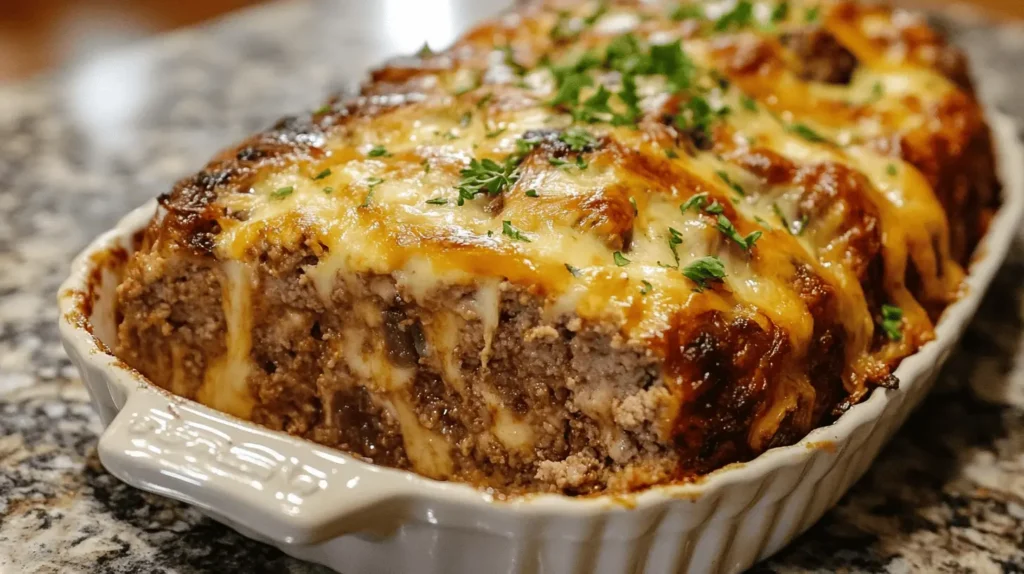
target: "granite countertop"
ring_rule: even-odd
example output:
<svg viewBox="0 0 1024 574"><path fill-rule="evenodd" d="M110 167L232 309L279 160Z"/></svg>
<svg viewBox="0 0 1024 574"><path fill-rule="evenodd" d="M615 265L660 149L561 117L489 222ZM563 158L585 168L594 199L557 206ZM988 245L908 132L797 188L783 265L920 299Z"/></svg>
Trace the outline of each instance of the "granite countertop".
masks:
<svg viewBox="0 0 1024 574"><path fill-rule="evenodd" d="M213 572L324 572L241 536L181 504L125 486L103 470L94 453L100 424L57 339L55 293L73 255L126 211L167 189L176 178L196 169L219 148L291 111L310 109L328 93L358 80L362 71L390 54L413 51L427 37L438 47L465 26L499 9L503 1L452 0L432 7L425 1L288 2L270 5L71 66L63 72L20 85L0 87L0 573ZM944 371L936 389L850 493L810 531L755 572L893 571L1024 572L1024 233L959 348ZM987 99L1002 111L1024 121L1024 29L994 25L963 9L935 18L967 50Z"/></svg>

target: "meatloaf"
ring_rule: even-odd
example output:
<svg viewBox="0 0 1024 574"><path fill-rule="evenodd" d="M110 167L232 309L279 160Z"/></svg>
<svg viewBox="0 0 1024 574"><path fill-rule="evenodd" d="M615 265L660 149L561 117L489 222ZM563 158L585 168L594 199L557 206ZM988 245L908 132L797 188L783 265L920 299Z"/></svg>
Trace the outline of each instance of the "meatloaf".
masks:
<svg viewBox="0 0 1024 574"><path fill-rule="evenodd" d="M119 357L163 388L238 417L429 478L466 482L506 496L526 492L617 493L693 478L798 439L832 421L878 386L895 387L894 367L932 338L934 322L958 294L966 265L1000 199L989 132L960 55L921 19L908 13L848 1L568 2L533 2L473 29L442 53L426 49L374 71L356 96L334 98L313 113L290 117L234 147L163 195L118 288Z"/></svg>

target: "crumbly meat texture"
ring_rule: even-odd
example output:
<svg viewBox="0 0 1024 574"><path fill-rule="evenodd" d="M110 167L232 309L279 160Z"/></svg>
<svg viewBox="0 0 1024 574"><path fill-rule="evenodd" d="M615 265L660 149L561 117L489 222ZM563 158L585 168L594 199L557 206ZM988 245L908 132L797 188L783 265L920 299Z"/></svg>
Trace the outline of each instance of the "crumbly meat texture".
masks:
<svg viewBox="0 0 1024 574"><path fill-rule="evenodd" d="M700 3L538 2L474 29L444 53L423 52L376 70L358 97L334 100L310 115L289 118L224 153L164 196L118 289L119 357L164 388L232 414L393 467L491 488L502 494L626 492L695 477L798 440L815 427L829 423L879 385L894 386L891 370L933 336L933 323L958 292L963 270L999 202L989 131L972 91L964 58L917 18L847 1L759 1L709 15Z"/></svg>

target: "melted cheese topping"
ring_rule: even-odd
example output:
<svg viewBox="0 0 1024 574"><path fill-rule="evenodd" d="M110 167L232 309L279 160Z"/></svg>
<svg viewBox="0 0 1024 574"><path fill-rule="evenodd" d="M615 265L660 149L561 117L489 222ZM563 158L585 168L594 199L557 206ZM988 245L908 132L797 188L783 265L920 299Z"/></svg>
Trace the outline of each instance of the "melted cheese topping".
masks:
<svg viewBox="0 0 1024 574"><path fill-rule="evenodd" d="M933 110L962 93L941 74L879 38L893 29L888 16L840 2L789 2L789 14L772 19L776 2L753 2L753 19L714 34L716 23L736 9L738 2L705 2L707 22L666 18L672 6L604 7L592 2L573 4L567 14L544 8L475 31L439 59L444 66L407 70L411 79L399 89L371 85L363 102L380 110L350 117L318 144L318 159L285 164L262 174L247 193L224 194L217 200L230 213L245 213L245 218L223 217L215 250L225 264L225 313L228 318L229 352L211 368L199 399L242 416L252 407L241 386L248 368L246 253L257 244L321 244L330 253L307 271L318 293L328 301L340 276L366 272L394 275L402 291L418 301L449 285L476 285L474 313L486 332L480 362L486 370L499 314L502 280L528 288L546 300L545 316L615 322L627 340L657 342L683 321L709 311L750 318L766 331L782 330L792 351L770 404L751 427L750 445L764 448L784 418L815 399L803 362L815 332L815 319L793 281L799 267L811 270L836 292L839 318L846 332L845 385L855 399L867 391L867 380L932 336L929 315L906 287L908 266L912 261L928 299L950 299L963 273L949 257L946 215L926 179L913 165L879 151L878 141L930 133ZM540 61L573 62L589 50L599 53L624 32L650 44L665 45L683 37L683 49L703 75L713 69L731 80L700 92L715 112L712 150L679 144L680 131L659 118L679 112L665 78L649 73L636 79L645 119L637 125L577 122L598 142L578 153L550 138L521 157L512 180L493 196L484 192L458 206L458 189L472 160L490 159L500 164L516 154L523 134L563 133L575 123L565 108L551 105L560 82ZM903 338L871 351L877 327L847 245L847 202L816 220L801 221L807 195L794 183L773 184L747 171L735 160L758 149L769 149L799 171L835 163L864 179L857 191L877 211L881 228L886 302L903 309ZM432 476L446 476L452 464L442 439L421 428L400 390L407 382L385 360L381 344L364 342L365 331L345 332L340 351L351 370L393 398L388 407L400 421L412 462ZM849 84L828 84L801 79L779 37L805 29L814 9L820 25L859 59ZM445 383L462 394L466 389L453 355L465 319L452 314L424 327L441 360ZM494 413L495 437L509 449L529 448L531 431L494 396L484 394ZM701 192L720 204L739 235L762 234L750 250L743 249L721 231L718 218L699 207L683 211L681 204ZM681 271L709 255L721 261L726 277L703 288ZM581 87L580 103L599 95L599 85L617 93L619 76L600 67L587 72L594 81ZM552 41L549 30L568 25L569 41ZM763 53L754 73L735 63ZM624 104L612 97L612 109L621 113Z"/></svg>

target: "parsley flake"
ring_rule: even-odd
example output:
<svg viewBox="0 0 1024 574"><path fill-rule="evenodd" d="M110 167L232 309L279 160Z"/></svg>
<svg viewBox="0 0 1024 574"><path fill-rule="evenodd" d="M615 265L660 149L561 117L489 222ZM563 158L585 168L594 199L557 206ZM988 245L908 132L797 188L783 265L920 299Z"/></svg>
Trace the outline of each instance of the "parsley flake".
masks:
<svg viewBox="0 0 1024 574"><path fill-rule="evenodd" d="M526 190L525 195L528 197L535 198L539 196L539 195L536 189L528 189L530 190Z"/></svg>
<svg viewBox="0 0 1024 574"><path fill-rule="evenodd" d="M426 201L425 203L433 205L446 205L448 201L447 199L442 197L433 198Z"/></svg>
<svg viewBox="0 0 1024 574"><path fill-rule="evenodd" d="M650 293L653 289L653 285L649 281L645 280L641 280L642 287L640 291L641 295L646 295Z"/></svg>
<svg viewBox="0 0 1024 574"><path fill-rule="evenodd" d="M680 4L673 9L669 14L669 18L674 21L681 21L693 19L701 19L705 18L705 12L703 6L696 4Z"/></svg>
<svg viewBox="0 0 1024 574"><path fill-rule="evenodd" d="M503 164L499 164L492 159L486 158L482 160L472 159L468 167L460 171L461 179L457 189L459 193L458 205L463 205L466 200L471 200L480 194L497 195L510 186L518 179L518 159L514 156L507 159Z"/></svg>
<svg viewBox="0 0 1024 574"><path fill-rule="evenodd" d="M682 272L684 276L696 283L695 292L701 292L707 288L709 282L717 281L721 281L726 275L723 263L717 256L705 256L692 262L684 268Z"/></svg>
<svg viewBox="0 0 1024 574"><path fill-rule="evenodd" d="M508 236L514 240L525 242L530 242L532 241L519 230L513 226L509 220L504 220L502 223L502 233L507 236Z"/></svg>
<svg viewBox="0 0 1024 574"><path fill-rule="evenodd" d="M810 23L814 23L819 19L821 10L820 6L815 6L806 10L805 15L805 22Z"/></svg>
<svg viewBox="0 0 1024 574"><path fill-rule="evenodd" d="M588 75L584 73L572 73L561 80L558 90L555 96L549 103L549 105L555 107L568 104L574 105L578 102L580 93L583 88L593 85L593 79Z"/></svg>
<svg viewBox="0 0 1024 574"><path fill-rule="evenodd" d="M330 195L329 194L333 193L334 189L333 187L329 186L325 187L322 189L323 193Z"/></svg>
<svg viewBox="0 0 1024 574"><path fill-rule="evenodd" d="M753 3L749 0L739 0L732 10L722 15L715 23L714 30L718 32L723 32L732 29L742 28L753 23L754 18Z"/></svg>
<svg viewBox="0 0 1024 574"><path fill-rule="evenodd" d="M732 180L728 174L728 173L723 170L720 170L715 173L721 180L733 190L737 193L742 196L746 196L744 189L737 183Z"/></svg>
<svg viewBox="0 0 1024 574"><path fill-rule="evenodd" d="M903 311L899 307L887 304L881 305L881 326L887 337L893 341L902 341L902 330Z"/></svg>
<svg viewBox="0 0 1024 574"><path fill-rule="evenodd" d="M755 231L745 237L739 234L731 221L723 215L719 215L716 226L719 231L742 247L744 250L748 251L753 247L755 243L762 235L762 231Z"/></svg>
<svg viewBox="0 0 1024 574"><path fill-rule="evenodd" d="M285 186L277 189L270 194L270 198L277 200L282 199L291 195L294 191L294 186Z"/></svg>
<svg viewBox="0 0 1024 574"><path fill-rule="evenodd" d="M788 1L783 1L775 6L771 13L771 21L773 24L777 24L787 19L790 7Z"/></svg>
<svg viewBox="0 0 1024 574"><path fill-rule="evenodd" d="M707 205L708 195L705 191L692 196L684 203L680 207L680 211L684 214L691 208L696 208L698 211Z"/></svg>
<svg viewBox="0 0 1024 574"><path fill-rule="evenodd" d="M580 269L569 264L565 263L564 265L568 272L574 277L580 278L581 274L581 270Z"/></svg>
<svg viewBox="0 0 1024 574"><path fill-rule="evenodd" d="M790 124L788 128L789 131L813 143L828 143L829 140L805 124L801 123Z"/></svg>
<svg viewBox="0 0 1024 574"><path fill-rule="evenodd" d="M459 122L460 126L464 128L468 127L472 121L472 112L466 111L461 115Z"/></svg>
<svg viewBox="0 0 1024 574"><path fill-rule="evenodd" d="M669 226L669 234L668 243L675 262L674 268L678 268L680 263L680 258L678 252L678 246L683 243L682 234L677 230Z"/></svg>
<svg viewBox="0 0 1024 574"><path fill-rule="evenodd" d="M571 150L577 152L583 151L588 147L592 148L596 146L598 142L596 137L586 130L582 128L571 128L562 132L559 137L560 141L568 145Z"/></svg>
<svg viewBox="0 0 1024 574"><path fill-rule="evenodd" d="M758 112L758 106L757 101L753 98L745 94L740 96L741 105L747 110L753 112Z"/></svg>
<svg viewBox="0 0 1024 574"><path fill-rule="evenodd" d="M380 145L376 145L367 153L368 157L387 157L391 155L386 149L386 148Z"/></svg>
<svg viewBox="0 0 1024 574"><path fill-rule="evenodd" d="M375 187L381 184L384 180L378 177L373 177L366 181L366 183L369 189L365 197L363 203L359 206L364 208L368 207L373 197Z"/></svg>
<svg viewBox="0 0 1024 574"><path fill-rule="evenodd" d="M320 180L325 178L331 175L331 173L332 173L330 168L326 168L313 177L313 180Z"/></svg>
<svg viewBox="0 0 1024 574"><path fill-rule="evenodd" d="M899 172L897 166L893 163L889 163L887 166L886 171L889 176L893 176L893 177L897 176Z"/></svg>
<svg viewBox="0 0 1024 574"><path fill-rule="evenodd" d="M623 256L621 252L615 251L613 254L614 261L617 266L622 267L628 265L632 261Z"/></svg>
<svg viewBox="0 0 1024 574"><path fill-rule="evenodd" d="M704 210L707 213L715 215L721 215L724 211L724 206L717 201L718 200L713 200L711 204L707 206Z"/></svg>
<svg viewBox="0 0 1024 574"><path fill-rule="evenodd" d="M597 91L572 112L574 119L581 122L593 122L601 121L603 114L612 114L613 112L608 103L612 94L602 84Z"/></svg>

